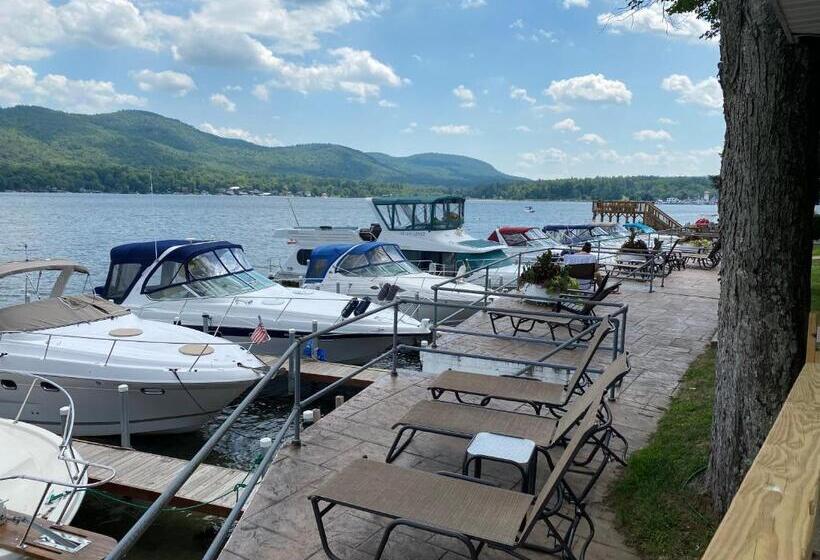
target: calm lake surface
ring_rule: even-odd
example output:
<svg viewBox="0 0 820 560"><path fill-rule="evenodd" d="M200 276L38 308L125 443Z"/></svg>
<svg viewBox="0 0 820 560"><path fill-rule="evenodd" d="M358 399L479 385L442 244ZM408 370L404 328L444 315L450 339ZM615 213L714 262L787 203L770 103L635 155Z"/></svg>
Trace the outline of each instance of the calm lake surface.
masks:
<svg viewBox="0 0 820 560"><path fill-rule="evenodd" d="M242 244L255 267L264 272L288 256L289 250L282 240L272 239L274 229L299 225L365 226L375 220L366 199L256 197L252 196L197 196L175 195L58 194L0 193L3 214L0 226L0 261L62 257L76 260L90 269L92 285L103 284L107 272L109 250L117 244L171 238L222 239ZM583 223L591 221L591 202L468 200L465 229L476 237L485 239L495 227L503 225L542 225L550 223ZM152 560L200 558L210 541L210 532L220 520L192 513L168 511L144 537L128 558ZM208 461L230 467L249 468L258 454L258 438L276 434L292 403L277 397L259 398L216 449ZM88 495L73 524L120 538L143 512L133 505L116 503L98 495ZM189 459L231 410L230 406L221 415L197 433L171 436L145 436L133 438L136 448ZM684 224L705 215L714 220L718 207L707 205L662 205L662 209ZM19 279L0 281L0 306L21 301L23 285ZM524 213L525 206L532 206L536 213Z"/></svg>

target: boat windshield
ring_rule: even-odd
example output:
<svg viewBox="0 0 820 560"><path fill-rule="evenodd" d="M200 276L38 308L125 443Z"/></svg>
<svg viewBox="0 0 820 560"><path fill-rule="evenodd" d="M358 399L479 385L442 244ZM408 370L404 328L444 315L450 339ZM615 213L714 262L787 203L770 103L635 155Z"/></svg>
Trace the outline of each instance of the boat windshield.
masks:
<svg viewBox="0 0 820 560"><path fill-rule="evenodd" d="M337 267L337 271L352 276L366 276L370 277L393 276L412 274L417 274L421 272L414 264L410 263L399 249L393 245L381 245L370 250L363 254L350 254L343 258Z"/></svg>
<svg viewBox="0 0 820 560"><path fill-rule="evenodd" d="M446 198L433 201L415 200L382 201L374 199L374 205L384 224L391 230L449 230L456 229L462 226L464 222L464 200L457 198Z"/></svg>
<svg viewBox="0 0 820 560"><path fill-rule="evenodd" d="M521 246L526 246L528 243L528 238L524 234L520 233L502 233L503 238L507 245L512 247Z"/></svg>
<svg viewBox="0 0 820 560"><path fill-rule="evenodd" d="M154 300L177 299L192 297L222 297L238 295L272 286L273 282L252 268L240 247L220 248L196 255L186 262L164 261L154 271L145 283L142 292Z"/></svg>

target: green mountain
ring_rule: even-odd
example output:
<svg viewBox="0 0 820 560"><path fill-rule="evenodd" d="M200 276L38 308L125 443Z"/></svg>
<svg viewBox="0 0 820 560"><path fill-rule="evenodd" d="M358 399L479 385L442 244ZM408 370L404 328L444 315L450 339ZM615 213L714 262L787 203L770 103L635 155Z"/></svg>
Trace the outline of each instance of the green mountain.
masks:
<svg viewBox="0 0 820 560"><path fill-rule="evenodd" d="M199 130L180 121L145 111L124 111L95 115L71 114L34 106L18 106L0 110L0 189L38 188L65 188L66 181L80 180L83 188L118 191L142 190L149 170L161 180L163 190L184 190L190 187L215 189L239 183L272 190L292 182L331 186L342 181L373 184L413 185L430 187L463 188L483 187L523 180L502 173L483 161L461 156L434 153L395 157L380 153L368 153L333 144L312 144L283 147L263 147L240 140L222 138Z"/></svg>

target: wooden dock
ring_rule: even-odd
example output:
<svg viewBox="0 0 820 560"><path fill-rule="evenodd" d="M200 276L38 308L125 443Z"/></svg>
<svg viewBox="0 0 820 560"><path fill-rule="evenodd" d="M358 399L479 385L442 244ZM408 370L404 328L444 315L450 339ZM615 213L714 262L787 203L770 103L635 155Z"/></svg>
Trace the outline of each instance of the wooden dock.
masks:
<svg viewBox="0 0 820 560"><path fill-rule="evenodd" d="M620 200L611 201L595 200L593 204L593 221L597 218L619 221L622 217L626 220L636 221L639 216L644 224L660 231L675 229L681 229L683 226L668 214L660 209L652 201L642 201Z"/></svg>
<svg viewBox="0 0 820 560"><path fill-rule="evenodd" d="M154 501L188 461L99 443L75 440L74 447L85 460L113 467L116 471L116 476L112 481L102 486L101 489L121 497L150 501ZM246 480L246 471L202 464L171 501L171 507L190 507L199 512L225 517L236 502L235 488ZM90 468L89 475L90 481L97 481L108 474L100 469Z"/></svg>
<svg viewBox="0 0 820 560"><path fill-rule="evenodd" d="M359 367L351 365L307 359L303 359L300 366L302 379L306 381L325 384L329 384L352 373ZM365 388L381 377L388 374L388 370L379 368L368 368L349 381L346 386L356 388ZM260 360L269 365L275 362L280 357L275 355L256 355ZM284 371L288 369L286 364Z"/></svg>

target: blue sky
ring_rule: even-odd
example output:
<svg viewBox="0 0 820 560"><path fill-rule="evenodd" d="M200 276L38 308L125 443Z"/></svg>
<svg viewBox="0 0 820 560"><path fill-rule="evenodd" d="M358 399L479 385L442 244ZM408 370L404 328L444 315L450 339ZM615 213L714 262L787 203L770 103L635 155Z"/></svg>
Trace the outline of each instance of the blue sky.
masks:
<svg viewBox="0 0 820 560"><path fill-rule="evenodd" d="M535 178L635 174L675 175L717 173L723 137L722 100L717 75L718 43L699 39L706 25L690 16L667 21L656 6L625 17L620 14L624 0L68 0L4 0L0 20L0 105L38 104L67 111L93 113L132 108L149 110L182 120L208 132L269 145L327 142L396 155L435 151L478 157L506 172Z"/></svg>

